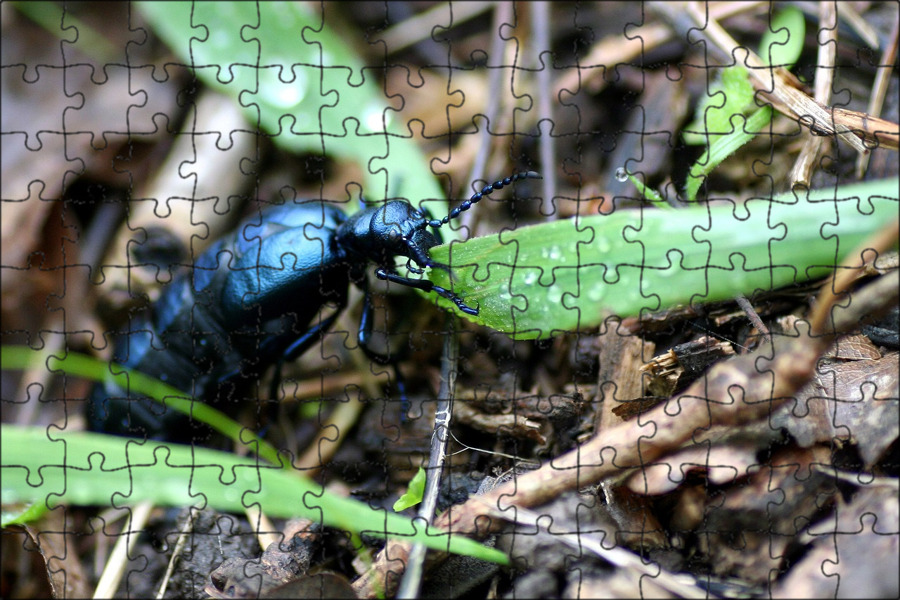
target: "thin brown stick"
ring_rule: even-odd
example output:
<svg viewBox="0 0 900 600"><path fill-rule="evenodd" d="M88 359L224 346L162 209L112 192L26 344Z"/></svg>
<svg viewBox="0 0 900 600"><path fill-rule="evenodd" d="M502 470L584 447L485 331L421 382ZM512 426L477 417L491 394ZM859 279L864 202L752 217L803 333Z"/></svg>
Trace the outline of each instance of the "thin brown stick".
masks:
<svg viewBox="0 0 900 600"><path fill-rule="evenodd" d="M895 221L878 231L875 235L852 251L837 268L834 274L821 289L816 304L810 317L811 329L814 335L822 335L831 334L842 329L835 324L828 330L828 322L838 301L844 298L848 289L856 280L860 272L868 268L868 262L861 260L861 256L868 251L873 251L880 255L895 245L900 235L900 221Z"/></svg>
<svg viewBox="0 0 900 600"><path fill-rule="evenodd" d="M752 324L761 334L763 343L769 343L770 339L770 332L749 300L744 295L740 294L734 298L737 303L745 313Z"/></svg>
<svg viewBox="0 0 900 600"><path fill-rule="evenodd" d="M900 33L900 20L895 20L889 41L882 55L876 74L867 109L867 113L877 117L881 115L885 96L887 92L891 73L896 60L898 48L898 33ZM857 162L857 176L861 179L866 170L869 160L869 155L859 155Z"/></svg>
<svg viewBox="0 0 900 600"><path fill-rule="evenodd" d="M831 91L834 78L837 41L837 11L835 5L829 2L819 3L819 39L820 43L818 51L814 87L814 97L816 101L824 105L831 101ZM792 187L799 184L809 187L809 183L819 158L828 138L813 135L808 131L804 130L803 134L804 144L795 162L789 178Z"/></svg>

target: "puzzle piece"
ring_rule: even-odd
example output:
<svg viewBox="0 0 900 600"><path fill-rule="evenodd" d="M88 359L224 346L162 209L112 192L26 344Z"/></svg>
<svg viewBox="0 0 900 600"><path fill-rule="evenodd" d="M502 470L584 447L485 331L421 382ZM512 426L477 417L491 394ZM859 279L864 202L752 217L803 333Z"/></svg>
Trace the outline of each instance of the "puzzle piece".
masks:
<svg viewBox="0 0 900 600"><path fill-rule="evenodd" d="M444 551L466 534L487 546L478 557L455 555L402 591L427 597L897 596L897 547L898 359L896 242L876 237L897 215L896 3L822 3L798 8L741 3L446 4L142 3L5 3L2 43L3 468L5 521L2 588L12 596L88 596L251 597L392 597L419 560L412 538ZM422 514L391 508L403 494L413 497L419 468L427 468ZM76 360L87 352L103 359L93 371ZM424 535L426 521L455 535ZM508 555L509 566L484 559Z"/></svg>

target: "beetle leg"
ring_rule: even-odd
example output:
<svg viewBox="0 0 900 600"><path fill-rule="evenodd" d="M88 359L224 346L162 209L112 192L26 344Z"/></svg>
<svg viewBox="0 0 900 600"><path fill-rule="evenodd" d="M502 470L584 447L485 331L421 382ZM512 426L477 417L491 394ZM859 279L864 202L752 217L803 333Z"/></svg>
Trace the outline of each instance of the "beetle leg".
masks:
<svg viewBox="0 0 900 600"><path fill-rule="evenodd" d="M406 268L411 272L415 274L423 274L425 270L418 267L412 265L412 258L407 260Z"/></svg>
<svg viewBox="0 0 900 600"><path fill-rule="evenodd" d="M428 292L434 292L452 302L463 312L473 316L478 315L479 308L472 308L465 304L464 300L449 290L437 285L426 279L418 280L404 277L396 273L393 273L382 267L376 268L376 275L379 279L422 290Z"/></svg>
<svg viewBox="0 0 900 600"><path fill-rule="evenodd" d="M394 379L401 404L401 421L405 421L410 406L404 381L398 365L398 361L389 355L382 354L374 350L369 346L374 326L374 307L368 287L368 283L365 279L360 286L364 294L363 309L358 334L358 344L369 359L381 365L390 365L394 371Z"/></svg>
<svg viewBox="0 0 900 600"><path fill-rule="evenodd" d="M371 360L381 365L388 365L394 362L389 355L383 354L373 349L369 346L374 328L374 305L371 299L371 295L368 289L368 285L365 283L360 286L364 294L362 315L359 322L358 339L359 346Z"/></svg>
<svg viewBox="0 0 900 600"><path fill-rule="evenodd" d="M345 307L345 301L330 315L294 341L288 347L280 356L275 364L275 368L270 388L270 398L274 399L278 398L277 392L281 382L283 365L287 362L294 360L306 352L315 342L319 340L320 335L328 331Z"/></svg>

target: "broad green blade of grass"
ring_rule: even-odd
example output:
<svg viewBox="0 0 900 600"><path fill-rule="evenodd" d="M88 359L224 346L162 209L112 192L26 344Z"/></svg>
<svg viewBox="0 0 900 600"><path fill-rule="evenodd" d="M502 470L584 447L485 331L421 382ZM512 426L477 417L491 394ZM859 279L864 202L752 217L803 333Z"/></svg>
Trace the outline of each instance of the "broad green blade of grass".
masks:
<svg viewBox="0 0 900 600"><path fill-rule="evenodd" d="M435 549L465 554L505 564L508 559L503 553L462 537L435 530L424 531L408 518L327 492L318 484L285 471L280 465L269 465L247 458L203 448L151 442L140 443L132 439L46 428L2 425L0 448L2 456L2 499L4 506L19 503L45 503L49 510L62 504L114 506L132 505L145 500L159 505L208 507L238 514L253 504L270 516L285 518L303 516L343 530L382 537L404 537Z"/></svg>
<svg viewBox="0 0 900 600"><path fill-rule="evenodd" d="M131 370L115 363L107 363L92 357L74 352L66 352L61 356L22 346L3 346L0 350L4 370L36 369L46 366L49 372L84 378L97 382L110 381L123 390L148 396L163 405L183 413L200 422L204 423L233 441L237 447L246 446L248 450L275 464L279 463L278 451L265 441L217 409L143 373Z"/></svg>
<svg viewBox="0 0 900 600"><path fill-rule="evenodd" d="M789 193L770 199L755 198L738 207L731 201L715 201L712 207L693 207L675 211L645 210L626 211L546 223L431 249L433 259L452 266L452 288L471 306L479 306L480 314L472 320L520 339L547 338L560 333L598 327L609 315L635 316L683 305L724 300L826 276L851 250L898 215L898 178L805 193L797 197ZM447 272L434 268L426 275L438 285L451 288Z"/></svg>
<svg viewBox="0 0 900 600"><path fill-rule="evenodd" d="M2 459L2 481L3 525L31 521L56 504L119 505L148 500L156 504L178 506L205 504L220 511L241 512L248 502L259 502L264 510L275 516L303 516L359 534L413 536L432 548L447 550L447 539L438 532L418 532L406 517L373 509L364 504L332 494L292 468L290 461L265 442L210 406L181 397L181 392L140 373L128 371L113 376L121 386L129 385L132 391L163 399L169 407L188 413L257 452L261 460L201 448L81 432L66 432L56 428L24 428L3 424L0 452ZM122 369L73 352L61 357L23 347L2 347L3 370L29 369L45 365L52 371L101 381ZM450 551L503 563L505 555L463 538L450 540Z"/></svg>
<svg viewBox="0 0 900 600"><path fill-rule="evenodd" d="M409 130L395 121L396 112L389 108L371 70L364 72L361 60L354 54L346 39L330 28L308 4L292 2L138 2L141 12L183 63L192 67L202 82L232 97L242 108L252 129L257 127L274 137L275 143L288 150L338 156L358 161L366 174L364 190L372 200L388 195L406 197L415 204L422 198L444 198L426 160L413 141Z"/></svg>

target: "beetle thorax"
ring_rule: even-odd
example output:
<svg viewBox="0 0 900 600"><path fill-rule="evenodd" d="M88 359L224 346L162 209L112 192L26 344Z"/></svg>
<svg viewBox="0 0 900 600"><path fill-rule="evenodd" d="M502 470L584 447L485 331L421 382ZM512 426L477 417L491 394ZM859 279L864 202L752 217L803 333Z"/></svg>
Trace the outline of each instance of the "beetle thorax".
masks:
<svg viewBox="0 0 900 600"><path fill-rule="evenodd" d="M346 251L366 258L371 261L384 265L389 264L394 256L402 256L411 257L409 243L422 244L422 234L426 225L426 219L420 212L404 201L390 201L381 206L365 209L351 216L339 229L336 236L337 244Z"/></svg>

